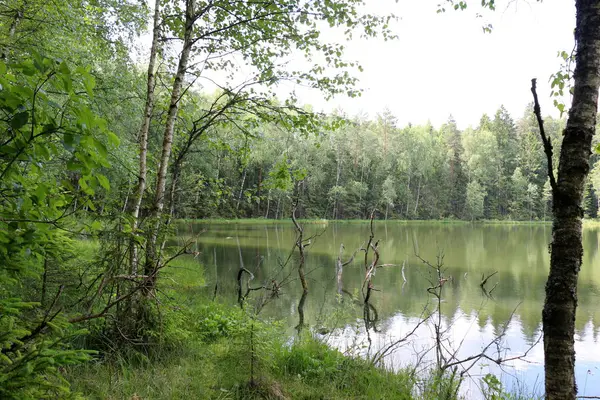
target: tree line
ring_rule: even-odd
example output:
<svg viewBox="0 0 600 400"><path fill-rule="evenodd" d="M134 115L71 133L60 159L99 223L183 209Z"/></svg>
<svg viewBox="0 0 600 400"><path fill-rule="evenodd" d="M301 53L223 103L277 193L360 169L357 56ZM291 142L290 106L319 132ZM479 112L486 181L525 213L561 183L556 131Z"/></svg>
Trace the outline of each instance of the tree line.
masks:
<svg viewBox="0 0 600 400"><path fill-rule="evenodd" d="M346 219L367 219L374 208L378 210L377 217L383 219L453 219L550 220L552 199L546 159L532 105L528 105L521 117L515 120L503 106L491 117L483 114L478 125L460 131L452 117L437 130L431 124L399 126L392 112L385 110L372 119L363 116L349 117L341 111L321 117L327 121L316 134L307 135L292 129L285 130L268 123L260 124L245 136L229 130L216 130L208 134L183 167L183 179L176 188L177 202L174 211L176 218L289 218L293 202L298 199L298 217L307 218ZM598 210L599 171L596 167L587 181L584 206L585 217L596 218ZM546 117L546 131L558 147L565 120ZM558 165L559 146L556 152L554 165ZM594 167L598 158L593 156L591 162Z"/></svg>

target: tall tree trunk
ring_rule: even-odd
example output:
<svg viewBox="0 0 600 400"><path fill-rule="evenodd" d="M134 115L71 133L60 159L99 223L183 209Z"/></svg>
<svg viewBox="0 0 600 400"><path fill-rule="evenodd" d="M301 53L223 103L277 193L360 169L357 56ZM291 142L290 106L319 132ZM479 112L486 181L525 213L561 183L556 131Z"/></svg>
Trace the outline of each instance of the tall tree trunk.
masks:
<svg viewBox="0 0 600 400"><path fill-rule="evenodd" d="M265 219L268 219L270 203L270 197L271 199L270 193L271 195L271 189L269 189L267 199L267 204L266 208Z"/></svg>
<svg viewBox="0 0 600 400"><path fill-rule="evenodd" d="M164 206L164 201L168 166L172 148L175 121L176 119L181 92L193 41L192 39L193 27L195 20L195 0L186 0L185 22L185 26L183 46L178 65L172 89L169 108L166 120L162 148L162 152L158 170L155 196L151 216L154 222L147 245L147 255L145 269L145 275L154 277L150 283L150 289L153 289L154 284L156 277L154 273L158 263L158 257L156 245L160 228L160 219Z"/></svg>
<svg viewBox="0 0 600 400"><path fill-rule="evenodd" d="M410 171L408 175L407 189L407 193L406 210L406 218L408 218L409 213L409 209L410 191L410 182L411 178Z"/></svg>
<svg viewBox="0 0 600 400"><path fill-rule="evenodd" d="M564 131L558 171L558 180L553 191L553 212L554 218L552 230L551 259L550 271L546 287L546 297L543 314L546 398L550 400L564 399L575 400L577 392L574 374L575 355L574 346L575 321L577 301L577 282L583 254L582 237L582 202L585 179L589 171L589 163L591 143L595 131L600 75L600 0L576 0L577 14L575 36L577 47L573 98L566 127Z"/></svg>
<svg viewBox="0 0 600 400"><path fill-rule="evenodd" d="M10 39L10 43L14 38L17 27L24 16L24 11L25 5L22 5L20 8L14 11L14 16L9 28L8 37ZM11 44L7 43L6 47L2 49L2 54L0 54L0 59L7 61L11 61L9 56Z"/></svg>
<svg viewBox="0 0 600 400"><path fill-rule="evenodd" d="M336 184L335 183L336 188L336 192L334 200L334 204L332 212L333 214L332 218L333 220L337 219L338 209L338 197L337 190L339 186L341 171L340 150L338 145L336 152L337 165Z"/></svg>
<svg viewBox="0 0 600 400"><path fill-rule="evenodd" d="M175 216L176 192L178 181L180 174L181 163L181 159L177 159L172 168L172 175L171 184L169 190L169 202L168 200L169 208L169 212L166 218L165 225L168 226L171 222ZM161 253L163 251L167 241L165 236L162 242L160 249Z"/></svg>
<svg viewBox="0 0 600 400"><path fill-rule="evenodd" d="M16 29L20 21L23 17L24 11L24 6L22 6L22 7L15 11L15 13L9 29L9 38L11 39L15 36Z"/></svg>
<svg viewBox="0 0 600 400"><path fill-rule="evenodd" d="M146 100L143 119L138 138L139 142L139 158L138 183L134 192L133 198L130 211L132 218L132 231L135 232L138 226L139 214L144 192L146 187L147 167L147 155L148 135L154 104L155 74L155 66L159 43L160 5L160 0L156 0L155 5L153 21L153 37L151 47L150 56L147 74L147 87ZM138 249L135 240L132 240L130 244L130 273L136 276L138 268Z"/></svg>
<svg viewBox="0 0 600 400"><path fill-rule="evenodd" d="M242 199L245 182L247 174L247 169L248 168L244 167L243 172L242 179L239 192L237 201L236 206L236 211L239 210L239 207Z"/></svg>
<svg viewBox="0 0 600 400"><path fill-rule="evenodd" d="M261 211L260 213L261 199L262 179L262 166L260 166L258 172L257 196L257 204L256 215L260 217Z"/></svg>
<svg viewBox="0 0 600 400"><path fill-rule="evenodd" d="M175 163L173 164L172 168L171 179L171 183L169 191L169 221L174 218L175 214L175 205L176 201L175 197L177 186L181 171L181 159L177 159Z"/></svg>
<svg viewBox="0 0 600 400"><path fill-rule="evenodd" d="M419 203L420 195L420 190L422 178L419 178L417 193L415 206L414 211L413 213L416 218L417 216L417 212Z"/></svg>

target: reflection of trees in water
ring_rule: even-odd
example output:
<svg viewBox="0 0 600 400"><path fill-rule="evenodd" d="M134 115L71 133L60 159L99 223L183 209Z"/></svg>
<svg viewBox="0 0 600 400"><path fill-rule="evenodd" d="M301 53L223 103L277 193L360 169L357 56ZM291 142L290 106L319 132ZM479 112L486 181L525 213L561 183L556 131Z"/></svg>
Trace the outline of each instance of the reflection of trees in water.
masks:
<svg viewBox="0 0 600 400"><path fill-rule="evenodd" d="M443 311L444 316L451 319L460 313L471 314L481 309L478 323L482 329L488 321L498 329L518 304L522 302L516 312L521 322L524 336L532 339L539 327L549 260L548 249L550 229L544 226L510 225L479 226L461 225L411 225L387 222L387 239L380 242L381 262L399 265L378 271L377 284L379 291L372 301L382 321L399 312L407 316L418 316L428 298L426 291L428 273L413 256L413 236L418 241L419 251L426 258L443 249L446 255L447 274L453 276L453 281L447 286ZM235 231L229 226L219 231L210 230L199 239L198 258L205 266L206 281L211 291L215 282L214 257L216 252L219 278L218 295L235 301L236 285L239 258L234 234L239 234L242 256L248 266L255 266L257 255L265 256L265 261L255 273L255 282L264 283L278 266L278 261L287 257L294 241L293 225L242 227ZM305 319L315 318L323 307L333 309L337 306L336 261L341 241L349 249L359 248L368 233L368 224L337 225L336 242L329 230L313 243L306 257L306 266L311 284L310 300L305 304ZM594 326L600 326L600 309L596 306L600 293L600 255L598 251L600 229L586 229L583 236L585 249L578 294L579 304L576 328L580 332L590 320ZM297 309L302 293L296 280L283 289L279 298L263 311L266 315L281 318L290 318L289 327L297 324ZM351 293L359 290L365 275L360 260L343 267L344 289ZM496 270L500 271L490 284L499 283L493 293L494 299L481 306L485 299L478 287L482 273L488 274ZM375 235L385 236L385 225L374 223ZM401 264L408 259L405 265L407 284L403 287ZM306 229L311 234L319 230L307 224ZM356 317L362 317L362 306L357 306ZM353 317L348 317L347 323L354 323ZM267 242L266 231L269 235L269 248Z"/></svg>

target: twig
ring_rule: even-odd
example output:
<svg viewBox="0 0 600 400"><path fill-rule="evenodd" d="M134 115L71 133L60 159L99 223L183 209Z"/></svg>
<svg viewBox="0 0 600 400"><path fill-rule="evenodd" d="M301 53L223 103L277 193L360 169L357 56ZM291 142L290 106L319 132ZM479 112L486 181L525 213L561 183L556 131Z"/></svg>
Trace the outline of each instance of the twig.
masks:
<svg viewBox="0 0 600 400"><path fill-rule="evenodd" d="M539 103L536 89L536 85L537 79L533 78L531 81L532 84L531 89L534 99L534 113L537 119L540 131L540 135L543 143L544 149L547 159L547 166L549 179L553 194L556 195L557 191L557 184L554 175L552 159L553 153L553 148L550 139L546 135L544 128L543 121L541 114L541 109Z"/></svg>
<svg viewBox="0 0 600 400"><path fill-rule="evenodd" d="M428 321L432 314L425 316L425 309L424 309L419 322L415 325L413 329L401 338L391 343L387 346L379 351L373 356L372 360L372 364L377 365L382 359L388 355L393 351L401 344L407 341L411 337L412 337L420 326Z"/></svg>
<svg viewBox="0 0 600 400"><path fill-rule="evenodd" d="M482 279L480 285L481 288L483 289L488 280L492 277L498 273L498 271L493 272L493 273L486 277L482 274Z"/></svg>

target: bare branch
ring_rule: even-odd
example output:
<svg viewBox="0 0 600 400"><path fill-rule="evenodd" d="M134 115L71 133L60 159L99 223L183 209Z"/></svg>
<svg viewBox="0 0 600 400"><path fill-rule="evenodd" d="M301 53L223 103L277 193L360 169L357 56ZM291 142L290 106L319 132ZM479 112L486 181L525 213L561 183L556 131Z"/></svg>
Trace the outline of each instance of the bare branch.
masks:
<svg viewBox="0 0 600 400"><path fill-rule="evenodd" d="M541 110L538 99L536 88L536 84L537 80L535 78L531 80L532 85L531 89L534 99L534 113L537 119L540 131L540 135L543 143L545 153L547 157L547 163L548 175L550 180L550 184L554 195L556 195L557 191L557 184L554 175L553 164L552 160L553 152L553 148L550 139L546 135L544 128L543 120L541 114Z"/></svg>

